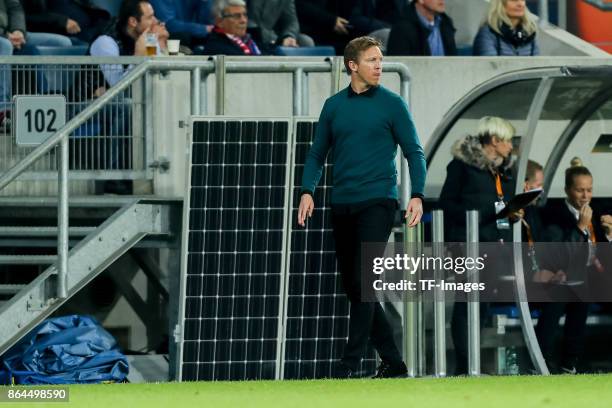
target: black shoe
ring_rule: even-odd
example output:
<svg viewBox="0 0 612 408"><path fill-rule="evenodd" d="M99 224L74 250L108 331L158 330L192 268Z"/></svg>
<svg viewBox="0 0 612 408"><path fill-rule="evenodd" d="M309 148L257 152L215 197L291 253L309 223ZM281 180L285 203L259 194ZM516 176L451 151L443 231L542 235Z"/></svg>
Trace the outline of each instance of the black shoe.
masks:
<svg viewBox="0 0 612 408"><path fill-rule="evenodd" d="M579 373L580 371L578 368L578 359L576 358L568 358L564 359L560 367L559 368L559 374L570 375L575 375Z"/></svg>
<svg viewBox="0 0 612 408"><path fill-rule="evenodd" d="M397 363L391 364L384 361L378 367L376 375L372 377L373 379L390 378L403 378L407 377L407 367L403 361Z"/></svg>

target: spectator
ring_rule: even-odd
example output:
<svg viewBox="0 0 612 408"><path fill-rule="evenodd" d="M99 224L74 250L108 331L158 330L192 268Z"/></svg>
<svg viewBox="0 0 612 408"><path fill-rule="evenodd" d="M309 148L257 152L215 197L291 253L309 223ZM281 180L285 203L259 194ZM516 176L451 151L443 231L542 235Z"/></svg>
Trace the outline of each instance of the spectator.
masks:
<svg viewBox="0 0 612 408"><path fill-rule="evenodd" d="M26 32L25 14L23 9L19 0L0 0L0 56L6 56L15 53L24 55L36 53L35 46L71 46L71 40L64 36L49 33L31 32ZM10 66L3 64L0 68L0 126L7 127L10 114L9 108L11 91L11 73Z"/></svg>
<svg viewBox="0 0 612 408"><path fill-rule="evenodd" d="M387 55L432 56L457 56L457 50L454 36L456 31L451 18L445 12L445 0L413 0L407 7L404 18L394 24L391 30L387 47Z"/></svg>
<svg viewBox="0 0 612 408"><path fill-rule="evenodd" d="M295 0L248 0L249 16L249 26L259 30L260 37L260 44L265 47L286 46L284 47L314 46L314 41L308 36L300 33L300 28L296 13Z"/></svg>
<svg viewBox="0 0 612 408"><path fill-rule="evenodd" d="M296 0L296 7L300 24L302 28L302 32L312 37L317 44L334 46L337 54L342 55L346 45L351 39L366 33L357 33L354 26L348 20L353 13L358 0Z"/></svg>
<svg viewBox="0 0 612 408"><path fill-rule="evenodd" d="M124 0L121 6L118 17L114 25L104 34L98 37L92 44L90 48L90 55L107 57L128 56L147 56L146 43L145 38L147 33L156 33L158 38L158 48L157 53L161 54L167 47L168 32L163 24L159 23L154 14L154 9L148 0ZM116 65L103 65L101 69L108 86L113 86L127 73L128 69L116 63Z"/></svg>
<svg viewBox="0 0 612 408"><path fill-rule="evenodd" d="M467 210L479 210L479 237L481 242L512 242L512 235L509 223L496 220L496 211L508 196L513 193L515 182L510 171L513 163L512 150L512 138L515 133L514 127L507 121L498 117L483 117L479 123L477 136L469 136L457 142L452 149L453 159L447 167L447 176L440 195L439 204L444 211L447 242L465 242L466 236L465 214ZM467 304L465 299L457 298L454 306L451 324L451 332L456 354L455 374L459 375L467 374ZM487 269L479 276L484 277L493 273L499 274L491 260L487 265ZM485 318L489 303L481 301L481 318ZM512 221L519 220L519 214L515 213L510 216Z"/></svg>
<svg viewBox="0 0 612 408"><path fill-rule="evenodd" d="M571 290L566 286L550 287L566 301L543 303L536 331L543 355L553 372L558 370L554 360L555 339L559 326L559 320L562 315L566 314L561 364L558 372L566 374L576 374L580 369L580 359L584 350L584 341L589 304L584 301L588 288L586 284L590 276L602 276L604 269L595 243L612 241L612 216L608 215L596 216L591 206L593 178L590 172L579 159L573 159L571 167L566 170L565 179L566 201L549 209L549 234L551 242L568 243L546 258L545 270L556 271L554 281L564 283L572 282Z"/></svg>
<svg viewBox="0 0 612 408"><path fill-rule="evenodd" d="M491 0L487 19L476 35L474 42L473 53L477 56L532 56L539 55L539 48L536 38L537 28L534 16L529 11L524 0Z"/></svg>
<svg viewBox="0 0 612 408"><path fill-rule="evenodd" d="M109 12L95 6L88 0L22 0L26 15L26 21L28 30L35 31L46 31L67 36L71 38L73 44L89 44L96 38L103 33L109 22L111 17Z"/></svg>
<svg viewBox="0 0 612 408"><path fill-rule="evenodd" d="M350 17L350 22L354 27L354 31L359 35L369 35L379 39L382 43L384 49L386 50L390 29L393 24L402 18L406 10L405 0L358 0Z"/></svg>
<svg viewBox="0 0 612 408"><path fill-rule="evenodd" d="M215 26L206 40L204 54L213 55L221 54L226 55L261 55L261 51L255 42L247 32L248 17L247 13L246 4L243 0L215 0L213 7L213 13L215 20Z"/></svg>
<svg viewBox="0 0 612 408"><path fill-rule="evenodd" d="M146 34L151 33L157 34L157 55L161 54L167 47L167 40L169 36L164 25L159 23L155 16L153 6L146 0L124 0L121 5L117 19L107 32L96 39L90 47L90 55L100 57L137 56L147 56ZM101 145L100 149L110 149L110 153L105 151L98 153L105 162L99 164L105 169L123 169L128 168L130 162L129 155L131 148L131 120L131 104L128 91L109 103L98 117L102 124L107 136L111 136L110 143ZM87 88L93 93L93 97L102 95L108 87L115 86L129 71L130 67L119 64L110 64L100 66L101 75L95 75L87 80ZM130 194L132 190L131 181L121 180L107 180L102 186L104 192L120 194ZM95 190L100 190L97 184Z"/></svg>
<svg viewBox="0 0 612 408"><path fill-rule="evenodd" d="M181 40L181 44L191 48L203 45L207 36L213 28L213 24L211 12L213 0L151 0L151 3L155 10L157 18L165 24L170 35Z"/></svg>

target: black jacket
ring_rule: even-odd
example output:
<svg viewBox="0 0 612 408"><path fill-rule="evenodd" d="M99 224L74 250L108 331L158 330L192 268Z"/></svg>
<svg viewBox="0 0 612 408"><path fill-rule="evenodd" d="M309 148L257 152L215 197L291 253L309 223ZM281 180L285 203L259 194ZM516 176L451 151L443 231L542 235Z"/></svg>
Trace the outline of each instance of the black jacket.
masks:
<svg viewBox="0 0 612 408"><path fill-rule="evenodd" d="M246 55L242 49L225 35L212 31L206 38L204 45L204 55L227 55L242 56Z"/></svg>
<svg viewBox="0 0 612 408"><path fill-rule="evenodd" d="M576 219L567 207L566 202L563 200L547 206L545 213L547 226L546 231L547 236L551 243L545 253L545 257L540 263L541 268L553 271L562 270L566 272L568 280L583 281L587 279L588 273L586 265L589 257L588 236L578 228ZM597 242L602 245L599 249L609 245L600 221L600 212L595 208L593 212L592 222ZM610 251L598 251L597 256L604 266L610 265Z"/></svg>
<svg viewBox="0 0 612 408"><path fill-rule="evenodd" d="M301 31L316 38L321 36L320 33L328 34L333 32L337 16L349 19L352 13L356 4L356 0L295 0L296 8L301 29Z"/></svg>
<svg viewBox="0 0 612 408"><path fill-rule="evenodd" d="M511 169L511 161L496 167L487 158L477 137L469 136L455 144L452 152L454 157L447 167L447 176L442 189L439 200L439 207L444 211L445 229L445 237L447 242L465 242L466 236L466 210L479 210L479 237L481 242L495 242L502 239L506 242L510 242L512 238L511 230L499 230L496 223L495 212L495 203L498 199L494 174L491 170L495 169L500 172L504 197L506 201L514 195L515 181Z"/></svg>
<svg viewBox="0 0 612 408"><path fill-rule="evenodd" d="M26 23L29 31L40 32L48 32L67 35L66 26L69 17L54 10L50 7L47 0L22 0L23 6L26 13ZM81 8L96 23L101 22L105 25L110 20L110 16L109 12L100 8L96 7L88 0L71 0L72 6ZM88 27L80 27L84 30Z"/></svg>
<svg viewBox="0 0 612 408"><path fill-rule="evenodd" d="M430 56L431 52L427 38L429 34L429 30L425 28L419 19L415 6L413 1L405 10L404 18L394 24L391 30L388 41L386 55ZM454 37L456 30L450 17L444 13L440 14L441 19L440 26L440 31L446 56L457 56L457 51L456 45Z"/></svg>

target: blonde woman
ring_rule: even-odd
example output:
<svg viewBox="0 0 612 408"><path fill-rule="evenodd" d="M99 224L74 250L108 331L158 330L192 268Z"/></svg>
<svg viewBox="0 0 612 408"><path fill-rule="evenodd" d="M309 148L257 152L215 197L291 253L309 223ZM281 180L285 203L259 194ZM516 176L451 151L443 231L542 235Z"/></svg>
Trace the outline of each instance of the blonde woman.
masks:
<svg viewBox="0 0 612 408"><path fill-rule="evenodd" d="M525 0L491 0L486 22L481 27L474 40L473 53L477 56L532 56L539 55L539 47L536 39L537 29L534 15L528 10Z"/></svg>

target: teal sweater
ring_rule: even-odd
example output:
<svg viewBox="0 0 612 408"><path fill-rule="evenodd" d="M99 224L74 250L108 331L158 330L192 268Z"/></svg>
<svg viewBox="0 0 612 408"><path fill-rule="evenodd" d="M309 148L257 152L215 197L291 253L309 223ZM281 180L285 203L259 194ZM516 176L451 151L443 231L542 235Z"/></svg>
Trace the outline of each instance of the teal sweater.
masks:
<svg viewBox="0 0 612 408"><path fill-rule="evenodd" d="M350 86L326 100L319 119L314 140L305 162L302 183L302 191L312 193L319 181L327 155L331 150L330 161L333 166L333 187L331 200L333 204L356 203L379 198L398 198L395 158L398 144L408 161L411 183L411 197L422 197L426 178L426 164L422 147L418 139L413 121L406 105L400 96L381 86L371 88L364 93L356 94Z"/></svg>

